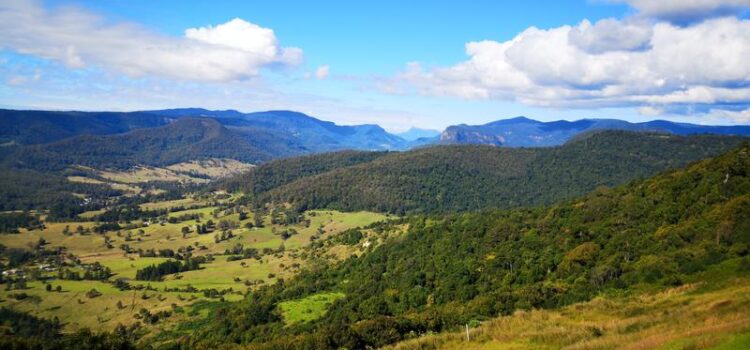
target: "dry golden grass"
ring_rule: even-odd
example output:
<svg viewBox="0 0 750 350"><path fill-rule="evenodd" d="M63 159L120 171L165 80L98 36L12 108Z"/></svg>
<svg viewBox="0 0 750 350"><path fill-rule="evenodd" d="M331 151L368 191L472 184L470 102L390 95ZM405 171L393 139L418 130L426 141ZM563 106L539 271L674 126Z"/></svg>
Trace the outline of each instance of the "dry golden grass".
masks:
<svg viewBox="0 0 750 350"><path fill-rule="evenodd" d="M502 317L486 322L479 327L470 331L471 341L466 341L465 331L461 332L428 335L400 343L388 348L393 350L432 349L550 349L583 350L616 349L640 350L645 349L708 349L723 344L739 334L750 332L750 278L740 277L725 283L723 287L713 290L707 290L706 282L691 284L661 292L628 297L600 298L556 310L542 310L520 311L511 316Z"/></svg>
<svg viewBox="0 0 750 350"><path fill-rule="evenodd" d="M209 176L212 178L220 178L243 172L251 169L253 165L244 163L231 159L211 159L209 160L199 160L174 164L166 167L168 169L180 173L195 173Z"/></svg>

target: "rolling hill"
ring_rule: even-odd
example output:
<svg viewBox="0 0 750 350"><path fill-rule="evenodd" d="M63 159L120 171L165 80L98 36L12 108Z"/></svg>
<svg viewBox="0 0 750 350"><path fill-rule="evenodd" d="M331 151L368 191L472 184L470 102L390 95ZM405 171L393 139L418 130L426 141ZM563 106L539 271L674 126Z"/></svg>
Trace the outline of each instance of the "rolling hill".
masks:
<svg viewBox="0 0 750 350"><path fill-rule="evenodd" d="M598 130L617 130L658 132L679 135L709 134L750 136L750 126L707 126L658 120L640 123L634 123L613 119L585 119L574 121L564 121L542 122L523 117L517 117L512 119L500 120L482 125L467 125L463 124L449 127L440 135L439 144L484 144L496 146L526 147L554 146L563 144L578 134Z"/></svg>
<svg viewBox="0 0 750 350"><path fill-rule="evenodd" d="M209 322L191 325L190 335L180 340L183 347L202 348L217 344L237 343L253 349L292 348L349 349L376 348L427 333L451 330L499 315L513 315L517 310L552 309L602 296L628 296L635 292L659 290L699 280L703 270L726 285L733 285L732 276L746 276L739 280L746 286L750 260L747 256L750 242L750 144L746 143L721 155L645 180L610 189L598 189L583 197L542 208L412 217L374 227L381 233L408 226L407 233L384 239L383 243L359 257L353 257L340 264L306 271L293 280L262 288L240 303L216 310ZM746 298L706 296L699 294L702 301L694 313L678 305L667 307L674 301L685 307L693 302L687 298L665 295L659 300L671 311L708 322L699 334L708 335L747 329L747 312L737 314L743 307L728 307L738 300L745 305ZM606 313L615 315L591 320L584 340L608 335L608 341L637 342L639 338L625 336L656 325L633 317L653 311L639 304L610 303ZM285 303L333 293L344 294L316 319L299 325L285 325L277 310ZM553 333L532 338L531 349L564 336ZM632 327L617 329L608 321L628 317L635 323ZM649 340L659 345L684 333ZM714 281L699 287L706 293L718 288ZM433 348L429 339L415 348ZM667 319L659 319L661 333L668 331L663 328ZM540 318L547 329L557 327ZM620 315L616 305L628 307ZM500 342L504 339L483 338L487 341ZM721 324L735 328L709 327ZM588 308L580 303L575 309Z"/></svg>
<svg viewBox="0 0 750 350"><path fill-rule="evenodd" d="M334 161L323 161L328 157L340 159L341 155L320 155L313 161L339 165L330 169L321 169L306 176L278 182L276 186L258 186L258 170L266 174L281 173L294 173L305 160L283 160L272 163L226 182L226 189L252 194L258 202L276 201L292 203L301 209L312 208L327 208L345 210L370 210L396 213L464 211L491 208L503 208L547 204L581 195L599 186L612 186L648 176L718 154L737 145L745 139L740 137L714 136L684 136L616 131L588 134L560 147L526 149L522 148L502 148L479 145L437 146L408 151L385 154L358 164L350 164Z"/></svg>

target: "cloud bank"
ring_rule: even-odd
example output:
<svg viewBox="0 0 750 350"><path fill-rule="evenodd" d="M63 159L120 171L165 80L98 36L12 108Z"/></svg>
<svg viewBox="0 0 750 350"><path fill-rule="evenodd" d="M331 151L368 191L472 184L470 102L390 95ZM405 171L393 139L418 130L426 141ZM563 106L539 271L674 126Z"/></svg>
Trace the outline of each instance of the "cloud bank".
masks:
<svg viewBox="0 0 750 350"><path fill-rule="evenodd" d="M156 76L179 80L208 81L227 81L248 79L257 76L264 67L295 65L301 62L303 54L300 48L280 46L273 30L236 18L219 25L187 29L182 37L162 35L132 23L112 23L96 15L79 8L69 7L46 10L38 2L11 1L0 4L0 48L62 62L70 68L101 67L115 70L131 77Z"/></svg>
<svg viewBox="0 0 750 350"><path fill-rule="evenodd" d="M616 2L623 2L638 10L640 15L644 17L649 17L682 24L698 21L708 18L715 17L737 15L750 9L750 0L620 0Z"/></svg>
<svg viewBox="0 0 750 350"><path fill-rule="evenodd" d="M383 84L386 91L403 93L416 92L426 95L451 96L469 99L488 99L517 101L532 106L571 108L642 107L648 113L655 111L682 114L703 113L713 110L742 111L750 105L750 21L733 16L714 17L708 12L703 14L710 17L688 25L661 20L661 16L709 9L737 9L747 5L748 1L647 1L631 0L631 4L643 13L624 19L605 19L592 23L586 19L576 25L544 29L530 27L506 42L489 40L470 42L465 45L467 60L448 67L425 67L419 63L410 63L405 70Z"/></svg>

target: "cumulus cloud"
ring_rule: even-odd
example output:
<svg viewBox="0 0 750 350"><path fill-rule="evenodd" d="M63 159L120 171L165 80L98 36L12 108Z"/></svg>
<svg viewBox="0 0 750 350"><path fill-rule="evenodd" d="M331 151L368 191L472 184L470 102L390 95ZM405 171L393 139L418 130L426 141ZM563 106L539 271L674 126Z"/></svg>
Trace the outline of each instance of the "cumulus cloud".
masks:
<svg viewBox="0 0 750 350"><path fill-rule="evenodd" d="M713 110L711 114L715 117L728 119L734 122L739 123L746 124L750 124L750 109L743 110L737 111L717 110Z"/></svg>
<svg viewBox="0 0 750 350"><path fill-rule="evenodd" d="M286 48L280 46L273 30L236 18L220 25L186 29L184 37L165 36L132 23L113 23L80 8L68 7L47 10L37 2L11 1L0 3L0 47L61 62L73 69L94 66L114 69L129 76L158 76L180 80L219 81L241 80L257 76L262 68L279 65L295 65L302 61L302 51L297 48Z"/></svg>
<svg viewBox="0 0 750 350"><path fill-rule="evenodd" d="M645 112L652 113L667 105L705 104L714 105L750 105L750 65L746 62L750 54L750 21L731 17L712 19L686 26L663 22L607 19L592 23L584 21L575 26L564 26L548 29L529 28L506 42L491 41L471 42L466 44L467 60L448 67L426 68L417 63L410 63L404 72L386 83L388 91L408 91L414 89L423 94L456 96L469 99L490 99L515 100L529 105L578 108L630 106L649 107Z"/></svg>
<svg viewBox="0 0 750 350"><path fill-rule="evenodd" d="M656 18L682 24L693 22L708 18L721 16L734 15L750 9L750 0L618 0L618 2L624 2L638 10L641 16Z"/></svg>
<svg viewBox="0 0 750 350"><path fill-rule="evenodd" d="M320 80L327 78L329 73L329 66L327 65L322 65L318 67L315 72L315 77Z"/></svg>

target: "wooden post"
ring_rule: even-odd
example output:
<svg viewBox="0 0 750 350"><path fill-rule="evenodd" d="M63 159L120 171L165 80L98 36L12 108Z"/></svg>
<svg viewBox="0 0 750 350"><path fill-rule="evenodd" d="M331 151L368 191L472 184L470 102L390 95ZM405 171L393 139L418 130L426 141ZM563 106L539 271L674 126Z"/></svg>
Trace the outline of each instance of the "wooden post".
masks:
<svg viewBox="0 0 750 350"><path fill-rule="evenodd" d="M470 341L469 328L468 324L464 325L466 326L466 340L467 342Z"/></svg>

